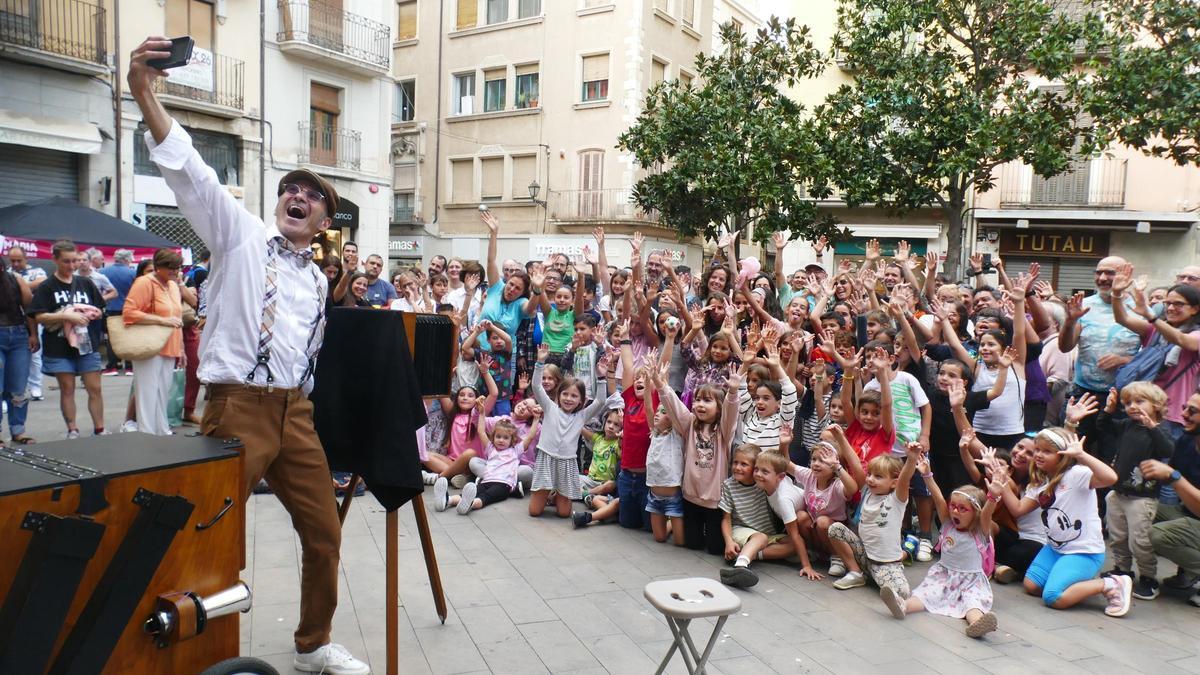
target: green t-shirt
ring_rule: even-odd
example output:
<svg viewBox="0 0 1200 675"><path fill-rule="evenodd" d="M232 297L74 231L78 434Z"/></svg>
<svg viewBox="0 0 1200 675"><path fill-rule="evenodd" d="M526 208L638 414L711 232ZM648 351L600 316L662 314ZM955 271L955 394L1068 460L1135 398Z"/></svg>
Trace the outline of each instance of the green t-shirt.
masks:
<svg viewBox="0 0 1200 675"><path fill-rule="evenodd" d="M615 480L620 458L620 439L608 439L602 435L597 435L593 441L592 451L593 455L588 475L591 479L600 482Z"/></svg>
<svg viewBox="0 0 1200 675"><path fill-rule="evenodd" d="M543 340L548 346L551 353L563 353L570 347L573 338L575 313L573 308L563 311L558 310L552 305L550 311L546 316L543 332Z"/></svg>

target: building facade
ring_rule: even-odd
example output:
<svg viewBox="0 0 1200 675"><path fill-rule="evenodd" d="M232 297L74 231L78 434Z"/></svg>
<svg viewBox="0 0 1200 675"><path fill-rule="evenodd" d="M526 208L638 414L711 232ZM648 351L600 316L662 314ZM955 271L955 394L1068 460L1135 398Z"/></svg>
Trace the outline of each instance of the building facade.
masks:
<svg viewBox="0 0 1200 675"><path fill-rule="evenodd" d="M264 204L261 177L261 80L258 7L254 4L197 0L126 0L120 3L119 34L120 38L119 82L123 84L128 69L128 55L147 35L191 36L195 43L191 64L171 71L169 78L156 80L155 92L169 113L192 137L193 145L232 195L250 211L259 215ZM179 213L174 196L149 156L141 114L135 103L126 94L122 110L122 211L126 219L184 246L197 250L204 245L184 217ZM268 196L266 204L273 205L275 201Z"/></svg>
<svg viewBox="0 0 1200 675"><path fill-rule="evenodd" d="M54 2L5 2L0 9L0 187L0 207L48 197L64 197L114 215L119 173L116 161L115 97L111 84L113 0L58 0Z"/></svg>
<svg viewBox="0 0 1200 675"><path fill-rule="evenodd" d="M479 206L486 205L503 222L499 255L520 260L541 259L554 252L579 253L596 225L604 225L611 236L607 253L612 264L627 265L630 248L621 241L638 229L652 242L646 247L667 249L677 264L701 265L702 249L698 242L678 242L671 229L659 227L655 214L644 213L630 203L631 188L643 174L630 155L617 149L617 137L637 119L649 86L667 79L693 80L695 55L711 50L713 0L403 0L397 4L397 29L393 52L394 100L392 111L393 204L390 249L393 268L426 260L436 254L481 260L486 256L486 231L479 222Z"/></svg>

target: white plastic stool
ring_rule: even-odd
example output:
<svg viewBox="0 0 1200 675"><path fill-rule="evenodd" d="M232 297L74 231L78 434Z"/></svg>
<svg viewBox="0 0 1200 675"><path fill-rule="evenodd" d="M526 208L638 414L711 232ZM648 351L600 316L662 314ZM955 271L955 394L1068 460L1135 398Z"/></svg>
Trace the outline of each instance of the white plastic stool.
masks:
<svg viewBox="0 0 1200 675"><path fill-rule="evenodd" d="M740 610L742 601L721 583L710 578L685 578L651 582L644 588L644 596L654 607L664 614L674 638L674 642L659 666L655 675L661 675L677 648L683 657L689 673L693 675L705 672L705 666L723 626L729 615ZM688 624L695 618L719 617L703 652L698 652L688 631Z"/></svg>

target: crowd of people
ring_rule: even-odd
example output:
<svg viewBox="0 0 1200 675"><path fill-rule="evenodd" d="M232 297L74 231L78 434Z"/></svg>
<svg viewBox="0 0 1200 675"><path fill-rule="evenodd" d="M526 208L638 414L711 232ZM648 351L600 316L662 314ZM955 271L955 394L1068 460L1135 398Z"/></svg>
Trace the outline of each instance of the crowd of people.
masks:
<svg viewBox="0 0 1200 675"><path fill-rule="evenodd" d="M1200 603L1200 267L1183 268L1172 287L1153 288L1121 257L1105 257L1096 267L1094 293L1058 294L1036 265L1010 274L1000 258L971 257L970 283L956 283L937 271L937 255L916 256L904 241L889 258L870 240L861 268L844 261L826 270L827 241L812 243L818 262L787 274L782 265L787 236L776 235L773 273L735 257L733 235L722 237L716 258L701 272L669 264L666 251L646 250L640 233L630 238L630 267L609 266L603 227L578 260L558 253L541 262L497 259L498 219L485 210L480 216L490 235L487 263L434 256L426 268L398 269L387 283L382 258L369 255L360 271L355 243L321 262L330 284L328 304L442 313L454 322L460 340L450 396L431 402L419 440L426 482L434 487L434 508L466 514L510 498L527 498L531 517L551 511L582 529L609 523L648 530L656 540L720 555L729 562L720 579L736 587L754 586L757 560L791 561L803 576L845 590L873 583L896 618L924 610L965 619L967 635L978 637L996 628L990 583L1019 583L1049 606L1063 609L1099 594L1109 616L1124 616L1138 600L1154 600L1165 583ZM933 562L921 584L911 589L904 568L914 562ZM1158 558L1172 559L1179 572L1159 581ZM1109 549L1113 566L1100 574Z"/></svg>
<svg viewBox="0 0 1200 675"><path fill-rule="evenodd" d="M208 253L203 251L184 276L182 255L176 249L162 249L134 265L132 250L119 248L107 265L103 253L94 247L80 251L72 241L60 240L52 246L53 274L29 263L25 249L13 245L0 261L0 298L0 362L3 369L3 389L11 442L22 446L37 442L24 431L30 401L43 401L43 375L52 375L60 392L60 407L67 439L79 438L76 397L77 380L82 383L94 435L106 435L101 376L134 376L121 432L138 431L159 435L171 435L167 404L174 392L183 395L180 423L198 426L195 407L200 385L197 375L199 337L203 324L199 293L207 274ZM159 354L131 362L121 360L110 344L107 317L121 317L123 325L157 325L169 328ZM183 391L173 392L175 370L182 371Z"/></svg>

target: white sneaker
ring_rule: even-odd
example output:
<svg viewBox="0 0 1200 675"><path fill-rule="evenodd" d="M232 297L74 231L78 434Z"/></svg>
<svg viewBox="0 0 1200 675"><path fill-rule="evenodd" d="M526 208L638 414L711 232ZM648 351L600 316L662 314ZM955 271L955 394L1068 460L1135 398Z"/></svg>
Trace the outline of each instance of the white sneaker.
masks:
<svg viewBox="0 0 1200 675"><path fill-rule="evenodd" d="M867 582L865 576L860 572L850 571L837 581L833 583L834 588L840 590L845 590L853 588L865 586Z"/></svg>
<svg viewBox="0 0 1200 675"><path fill-rule="evenodd" d="M342 645L330 643L323 646L312 652L305 654L296 652L293 665L295 669L306 672L321 673L327 675L369 675L370 667L365 663L355 658Z"/></svg>
<svg viewBox="0 0 1200 675"><path fill-rule="evenodd" d="M455 476L451 478L450 485L455 488L461 490L468 482L468 476L464 474L460 474Z"/></svg>
<svg viewBox="0 0 1200 675"><path fill-rule="evenodd" d="M933 543L928 539L920 538L916 558L918 562L930 562L932 558Z"/></svg>
<svg viewBox="0 0 1200 675"><path fill-rule="evenodd" d="M828 570L828 574L833 577L840 577L846 574L847 570L842 559L838 556L831 556Z"/></svg>
<svg viewBox="0 0 1200 675"><path fill-rule="evenodd" d="M440 512L445 510L448 505L448 493L449 483L446 478L439 476L435 481L433 486L434 500L433 504L435 511Z"/></svg>
<svg viewBox="0 0 1200 675"><path fill-rule="evenodd" d="M460 501L457 506L457 513L460 515L466 515L472 510L472 506L477 494L477 483L469 483L464 486L460 497Z"/></svg>
<svg viewBox="0 0 1200 675"><path fill-rule="evenodd" d="M126 420L122 425L119 432L124 433L137 432L138 428L137 422L133 420Z"/></svg>
<svg viewBox="0 0 1200 675"><path fill-rule="evenodd" d="M438 474L422 470L422 475L424 485L433 485L439 476Z"/></svg>
<svg viewBox="0 0 1200 675"><path fill-rule="evenodd" d="M80 438L80 433L77 429L75 430L68 430L66 434L66 439L71 440Z"/></svg>

